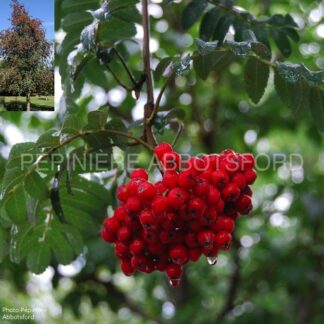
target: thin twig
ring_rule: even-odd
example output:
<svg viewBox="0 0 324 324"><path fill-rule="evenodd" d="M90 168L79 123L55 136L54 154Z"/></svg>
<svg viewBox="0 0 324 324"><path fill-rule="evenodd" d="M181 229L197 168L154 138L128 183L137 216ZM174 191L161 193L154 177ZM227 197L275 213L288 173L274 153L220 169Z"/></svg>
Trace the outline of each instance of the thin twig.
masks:
<svg viewBox="0 0 324 324"><path fill-rule="evenodd" d="M143 28L144 33L143 40L143 53L144 69L146 77L147 93L147 101L144 107L144 139L154 146L156 145L156 140L153 133L151 123L148 121L154 109L154 87L152 74L151 67L150 40L150 19L148 11L148 0L142 0L142 6Z"/></svg>
<svg viewBox="0 0 324 324"><path fill-rule="evenodd" d="M121 54L120 54L116 48L113 48L114 53L115 52L119 59L126 71L130 79L134 86L138 85L137 84L137 83L128 66Z"/></svg>
<svg viewBox="0 0 324 324"><path fill-rule="evenodd" d="M130 88L124 84L123 83L119 78L109 66L108 64L105 64L105 66L110 72L114 78L117 83L126 90L130 92L134 89L132 89Z"/></svg>
<svg viewBox="0 0 324 324"><path fill-rule="evenodd" d="M174 77L174 73L171 73L168 77L164 84L163 85L158 95L156 102L154 106L154 108L151 114L151 115L148 120L148 123L152 125L156 116L158 112L160 107L160 103L163 95L166 89L173 78Z"/></svg>

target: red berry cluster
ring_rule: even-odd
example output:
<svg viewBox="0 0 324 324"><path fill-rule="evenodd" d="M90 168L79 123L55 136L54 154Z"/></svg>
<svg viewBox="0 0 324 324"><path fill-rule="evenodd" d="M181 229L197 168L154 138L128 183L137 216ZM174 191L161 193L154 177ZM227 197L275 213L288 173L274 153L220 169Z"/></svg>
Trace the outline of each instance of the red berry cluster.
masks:
<svg viewBox="0 0 324 324"><path fill-rule="evenodd" d="M189 158L182 169L181 157L168 143L162 143L155 148L155 154L164 170L163 179L155 184L148 181L148 173L142 169L136 169L131 174L131 179L129 183L118 188L117 197L121 205L116 209L113 216L105 219L102 230L102 237L105 241L115 244L115 256L121 260L121 270L129 277L136 270L146 273L150 273L155 270L166 272L171 285L175 287L179 285L183 270L183 265L190 261L197 261L203 253L211 263L216 260L219 250L227 250L231 245L231 234L234 229L234 222L239 214L246 215L253 209L251 200L252 192L250 186L256 179L253 156L249 154L238 154L228 149L219 154L215 154Z"/></svg>

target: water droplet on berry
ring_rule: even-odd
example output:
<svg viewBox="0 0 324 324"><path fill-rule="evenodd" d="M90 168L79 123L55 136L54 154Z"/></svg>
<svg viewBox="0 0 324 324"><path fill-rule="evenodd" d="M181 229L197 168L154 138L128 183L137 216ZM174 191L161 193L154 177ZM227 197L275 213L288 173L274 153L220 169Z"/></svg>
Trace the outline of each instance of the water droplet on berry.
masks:
<svg viewBox="0 0 324 324"><path fill-rule="evenodd" d="M181 281L181 279L179 278L175 279L169 279L169 284L173 287L175 288L179 286Z"/></svg>
<svg viewBox="0 0 324 324"><path fill-rule="evenodd" d="M209 265L215 265L217 263L218 259L218 257L207 257L207 261Z"/></svg>

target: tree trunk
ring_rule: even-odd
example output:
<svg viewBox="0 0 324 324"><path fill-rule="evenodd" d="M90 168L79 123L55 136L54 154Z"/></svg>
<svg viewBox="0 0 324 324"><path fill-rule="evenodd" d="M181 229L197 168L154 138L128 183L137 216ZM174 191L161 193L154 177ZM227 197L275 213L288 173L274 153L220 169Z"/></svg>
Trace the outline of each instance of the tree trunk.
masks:
<svg viewBox="0 0 324 324"><path fill-rule="evenodd" d="M26 109L27 111L31 111L30 95L30 94L29 92L26 96Z"/></svg>

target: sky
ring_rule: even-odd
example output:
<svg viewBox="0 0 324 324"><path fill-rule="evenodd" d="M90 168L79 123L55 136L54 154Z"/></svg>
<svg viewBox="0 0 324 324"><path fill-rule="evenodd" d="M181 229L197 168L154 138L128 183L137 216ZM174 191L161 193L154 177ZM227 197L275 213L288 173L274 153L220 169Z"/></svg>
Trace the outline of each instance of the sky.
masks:
<svg viewBox="0 0 324 324"><path fill-rule="evenodd" d="M33 18L37 18L41 20L46 31L46 38L49 40L54 40L54 0L20 0L21 3L24 4L29 13ZM11 15L11 8L10 6L11 0L0 0L0 31L10 27L10 23L9 19Z"/></svg>

